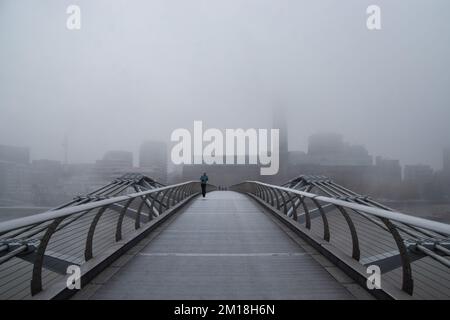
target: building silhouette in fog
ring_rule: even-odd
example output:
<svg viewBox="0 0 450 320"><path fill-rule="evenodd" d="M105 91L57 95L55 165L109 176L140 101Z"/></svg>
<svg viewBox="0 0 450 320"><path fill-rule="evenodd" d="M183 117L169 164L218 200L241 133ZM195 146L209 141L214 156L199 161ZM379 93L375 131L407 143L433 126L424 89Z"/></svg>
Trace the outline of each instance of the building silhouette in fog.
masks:
<svg viewBox="0 0 450 320"><path fill-rule="evenodd" d="M450 146L449 148L445 148L443 151L443 169L444 173L449 174L450 174Z"/></svg>
<svg viewBox="0 0 450 320"><path fill-rule="evenodd" d="M346 165L363 166L372 165L373 160L364 146L358 145L351 145L345 142L344 141L342 135L331 133L320 133L309 136L308 152L309 162L322 165Z"/></svg>
<svg viewBox="0 0 450 320"><path fill-rule="evenodd" d="M404 173L403 177L404 185L410 189L413 192L416 199L422 199L429 198L429 190L436 195L436 193L433 187L434 171L429 165L418 164L414 165L404 165Z"/></svg>
<svg viewBox="0 0 450 320"><path fill-rule="evenodd" d="M99 179L102 181L108 182L122 175L126 172L133 171L133 156L132 152L127 151L115 150L112 151L107 151L101 160L97 160L95 164L95 170L94 174L99 175Z"/></svg>
<svg viewBox="0 0 450 320"><path fill-rule="evenodd" d="M341 135L333 133L318 133L310 136L308 140L308 147L307 152L299 151L293 151L289 152L289 177L297 176L301 174L310 175L321 175L326 176L340 184L364 193L376 193L380 190L387 190L387 186L397 188L401 183L402 173L400 164L398 160L385 159L381 157L377 157L374 165L373 158L364 146L358 145L352 145L344 141Z"/></svg>
<svg viewBox="0 0 450 320"><path fill-rule="evenodd" d="M65 195L64 192L66 181L65 183L64 177L63 166L61 162L56 160L42 159L37 160L33 160L31 164L31 185L33 198L32 202L36 204L45 205L52 205L56 203L58 199L63 199Z"/></svg>
<svg viewBox="0 0 450 320"><path fill-rule="evenodd" d="M433 170L429 165L418 164L416 165L405 165L404 170L404 182L421 183L428 183L433 179L433 175L434 171Z"/></svg>
<svg viewBox="0 0 450 320"><path fill-rule="evenodd" d="M23 202L28 203L32 201L31 179L30 156L30 148L4 145L0 145L0 205L15 205Z"/></svg>
<svg viewBox="0 0 450 320"><path fill-rule="evenodd" d="M260 175L260 164L249 164L248 143L246 146L245 164L236 164L236 155L232 164L226 164L225 155L221 164L184 164L182 170L182 180L198 180L203 171L208 174L210 183L222 186L228 186L239 183L246 180L258 180L270 183L280 184L284 182L289 178L288 173L288 161L289 157L288 146L288 131L286 117L284 108L274 108L272 114L272 121L270 128L279 130L279 170L277 174L273 175ZM268 144L273 142L268 137Z"/></svg>
<svg viewBox="0 0 450 320"><path fill-rule="evenodd" d="M396 184L402 181L402 169L399 160L395 159L390 159L384 158L380 156L377 156L375 162L375 173L374 177L377 182L386 184L387 183Z"/></svg>
<svg viewBox="0 0 450 320"><path fill-rule="evenodd" d="M148 140L143 142L140 147L139 152L139 171L162 183L167 183L167 144L161 141Z"/></svg>
<svg viewBox="0 0 450 320"><path fill-rule="evenodd" d="M126 151L107 151L101 160L97 160L96 163L98 166L108 168L106 167L117 168L129 168L133 166L133 156L132 152Z"/></svg>
<svg viewBox="0 0 450 320"><path fill-rule="evenodd" d="M29 164L30 162L30 152L29 148L25 147L21 147L4 145L0 145L0 162L4 162L20 164Z"/></svg>
<svg viewBox="0 0 450 320"><path fill-rule="evenodd" d="M344 141L342 135L331 133L318 133L310 136L308 140L308 152L306 153L302 151L293 151L289 152L289 165L308 165L331 166L370 166L374 163L372 157L364 146L358 145L351 145Z"/></svg>

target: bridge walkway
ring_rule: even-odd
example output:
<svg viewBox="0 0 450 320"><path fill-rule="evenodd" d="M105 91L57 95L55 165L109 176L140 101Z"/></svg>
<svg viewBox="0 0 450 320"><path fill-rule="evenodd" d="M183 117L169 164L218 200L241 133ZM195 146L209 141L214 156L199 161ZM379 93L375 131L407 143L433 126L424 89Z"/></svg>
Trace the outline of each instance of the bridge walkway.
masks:
<svg viewBox="0 0 450 320"><path fill-rule="evenodd" d="M137 252L118 267L109 267L74 297L94 299L351 299L355 297L345 284L334 276L286 233L252 200L244 195L229 191L210 192L205 199L198 197L189 204L158 234Z"/></svg>

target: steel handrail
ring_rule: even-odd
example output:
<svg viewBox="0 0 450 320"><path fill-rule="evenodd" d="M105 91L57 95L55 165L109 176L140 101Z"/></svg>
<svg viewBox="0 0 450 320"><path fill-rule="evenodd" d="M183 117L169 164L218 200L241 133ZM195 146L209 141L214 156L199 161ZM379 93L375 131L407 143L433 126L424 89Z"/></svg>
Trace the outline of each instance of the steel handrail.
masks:
<svg viewBox="0 0 450 320"><path fill-rule="evenodd" d="M14 219L0 223L0 235L6 232L8 232L32 225L49 221L59 218L64 218L77 213L90 210L101 207L139 197L145 196L149 194L155 193L193 183L201 183L197 181L189 181L177 184L153 189L121 196L118 196L107 199L65 208L41 213L26 217Z"/></svg>
<svg viewBox="0 0 450 320"><path fill-rule="evenodd" d="M380 218L385 218L394 221L400 222L409 225L426 229L450 236L450 224L443 223L422 218L412 216L396 211L392 211L349 202L316 194L278 186L264 183L257 181L246 181L240 184L252 183L272 188L299 195L308 198L344 207L355 210L362 211L364 212Z"/></svg>
<svg viewBox="0 0 450 320"><path fill-rule="evenodd" d="M0 266L17 257L21 258L32 257L32 263L33 267L31 273L22 274L19 278L30 278L30 288L31 296L43 291L43 272L45 255L52 236L56 233L62 234L66 229L69 235L68 240L61 238L56 246L56 255L60 255L61 249L74 249L74 244L65 245L69 242L74 242L79 254L82 249L84 259L78 255L77 259L83 259L84 263L94 258L94 240L96 233L96 229L100 229L97 234L102 234L116 235L111 243L116 243L122 239L123 224L124 218L135 200L140 200L134 217L134 231L141 228L141 217L144 204L150 209L146 223L162 215L171 208L179 204L183 204L196 195L200 194L199 181L188 181L182 183L140 191L124 195L107 197L106 199L101 195L92 198L92 202L69 206L22 218L7 221L0 224L0 248L3 253L0 257ZM124 204L115 218L116 222L109 225L109 233L97 227L104 213L115 204ZM87 217L86 223L82 222L83 229L78 229L80 225L74 227L72 223ZM61 258L59 262L47 262L47 268L51 268L55 263L71 263L67 260ZM20 262L15 261L6 268L12 269ZM127 241L139 235L131 234ZM159 205L159 209L154 208L156 201ZM72 234L72 230L76 230L75 239ZM164 221L165 217L155 222ZM206 185L215 189L214 185Z"/></svg>
<svg viewBox="0 0 450 320"><path fill-rule="evenodd" d="M324 241L330 242L330 226L324 204L334 206L343 217L348 226L351 243L351 255L352 259L360 262L361 256L360 242L359 238L364 235L357 231L354 219L347 211L352 211L368 219L377 226L390 233L397 249L402 275L402 290L412 296L414 284L411 265L412 259L417 259L417 254L428 256L446 267L450 268L450 260L441 256L442 253L446 254L448 248L440 244L448 242L450 233L450 225L443 223L411 216L391 209L381 205L373 206L369 203L353 201L353 195L340 195L336 192L336 197L331 194L325 196L309 192L314 186L323 191L317 184L307 184L306 191L269 184L258 181L247 181L231 186L235 190L257 198L280 214L292 219L298 223L298 216L297 210L300 204L303 208L303 221L306 229L311 231L311 213L305 200L310 200L317 209L322 219ZM352 193L360 199L367 200L368 198ZM405 241L404 236L405 234L413 237ZM422 234L418 238L416 233L410 231L417 231ZM307 230L305 235L309 237ZM387 253L383 250L382 254Z"/></svg>

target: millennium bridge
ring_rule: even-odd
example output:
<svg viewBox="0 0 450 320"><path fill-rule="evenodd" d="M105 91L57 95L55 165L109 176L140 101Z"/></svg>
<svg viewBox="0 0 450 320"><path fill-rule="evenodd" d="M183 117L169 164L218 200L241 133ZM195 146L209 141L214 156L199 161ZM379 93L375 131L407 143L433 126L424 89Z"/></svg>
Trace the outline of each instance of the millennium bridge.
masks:
<svg viewBox="0 0 450 320"><path fill-rule="evenodd" d="M199 182L190 181L166 186L140 174L127 174L97 190L43 213L0 223L0 299L309 299L450 299L450 225L400 213L367 196L358 194L322 176L300 176L280 186L256 181L247 181L224 190L209 184L206 198L201 197ZM374 266L378 267L380 283L375 287L368 285ZM74 267L78 268L80 288L68 285Z"/></svg>

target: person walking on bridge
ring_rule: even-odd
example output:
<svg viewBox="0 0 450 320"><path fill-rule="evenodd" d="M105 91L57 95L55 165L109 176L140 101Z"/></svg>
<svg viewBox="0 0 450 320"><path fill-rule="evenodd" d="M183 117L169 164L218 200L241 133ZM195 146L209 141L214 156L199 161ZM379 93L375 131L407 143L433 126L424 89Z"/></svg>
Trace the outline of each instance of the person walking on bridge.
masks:
<svg viewBox="0 0 450 320"><path fill-rule="evenodd" d="M206 172L204 172L202 176L200 178L202 193L203 197L205 197L206 193L206 185L208 181L208 175L207 177Z"/></svg>

